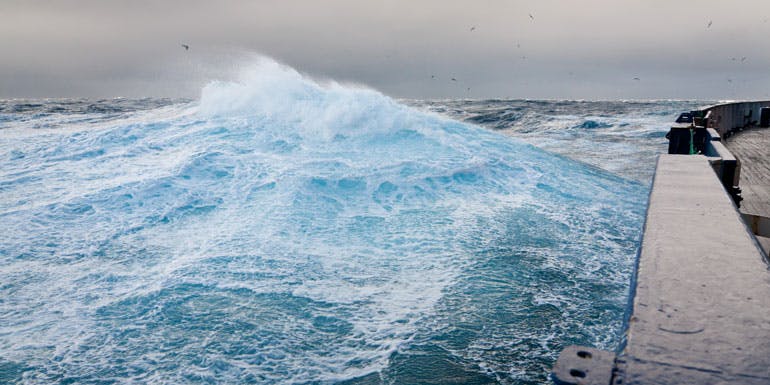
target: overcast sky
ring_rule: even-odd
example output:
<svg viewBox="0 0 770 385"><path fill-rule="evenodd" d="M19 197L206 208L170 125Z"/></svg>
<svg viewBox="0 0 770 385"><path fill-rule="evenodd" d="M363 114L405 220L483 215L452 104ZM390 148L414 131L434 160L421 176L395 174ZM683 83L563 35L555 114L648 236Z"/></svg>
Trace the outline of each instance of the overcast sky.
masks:
<svg viewBox="0 0 770 385"><path fill-rule="evenodd" d="M269 56L312 76L365 84L394 97L415 98L646 99L767 99L770 91L770 0L644 0L424 1L308 0L214 1L0 0L0 98L27 97L141 97L148 96L195 97L209 80L230 78L256 53Z"/></svg>

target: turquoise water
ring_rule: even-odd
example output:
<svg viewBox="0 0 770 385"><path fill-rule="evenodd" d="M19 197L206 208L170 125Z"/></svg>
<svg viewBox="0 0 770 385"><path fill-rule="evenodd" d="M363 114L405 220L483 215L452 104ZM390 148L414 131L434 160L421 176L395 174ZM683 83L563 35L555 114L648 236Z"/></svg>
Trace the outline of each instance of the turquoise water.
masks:
<svg viewBox="0 0 770 385"><path fill-rule="evenodd" d="M0 126L0 382L33 384L54 383L247 383L282 384L337 383L542 383L562 346L575 343L611 349L617 344L646 203L647 181L626 177L540 149L523 140L392 100L370 89L309 80L291 69L266 60L244 71L240 81L210 83L196 101L4 101Z"/></svg>

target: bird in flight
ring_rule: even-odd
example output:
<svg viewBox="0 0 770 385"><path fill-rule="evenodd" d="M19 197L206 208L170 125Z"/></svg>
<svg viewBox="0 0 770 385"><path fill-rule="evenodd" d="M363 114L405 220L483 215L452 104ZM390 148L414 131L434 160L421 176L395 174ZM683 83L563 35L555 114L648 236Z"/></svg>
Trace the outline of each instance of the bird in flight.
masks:
<svg viewBox="0 0 770 385"><path fill-rule="evenodd" d="M431 79L435 79L435 75L431 75Z"/></svg>
<svg viewBox="0 0 770 385"><path fill-rule="evenodd" d="M708 23L707 28L710 28L713 22L713 21L710 20Z"/></svg>
<svg viewBox="0 0 770 385"><path fill-rule="evenodd" d="M189 48L189 45L185 44L181 44L181 45L186 51L189 50L190 46Z"/></svg>
<svg viewBox="0 0 770 385"><path fill-rule="evenodd" d="M534 16L530 13L529 15L530 19L534 20Z"/></svg>
<svg viewBox="0 0 770 385"><path fill-rule="evenodd" d="M451 78L451 81L456 81L454 82L458 81L454 78Z"/></svg>
<svg viewBox="0 0 770 385"><path fill-rule="evenodd" d="M743 62L747 59L745 56L741 58L741 62Z"/></svg>
<svg viewBox="0 0 770 385"><path fill-rule="evenodd" d="M477 28L474 26L473 25L470 29L471 32L475 30Z"/></svg>
<svg viewBox="0 0 770 385"><path fill-rule="evenodd" d="M638 81L640 81L640 78L636 77L634 77L633 80Z"/></svg>

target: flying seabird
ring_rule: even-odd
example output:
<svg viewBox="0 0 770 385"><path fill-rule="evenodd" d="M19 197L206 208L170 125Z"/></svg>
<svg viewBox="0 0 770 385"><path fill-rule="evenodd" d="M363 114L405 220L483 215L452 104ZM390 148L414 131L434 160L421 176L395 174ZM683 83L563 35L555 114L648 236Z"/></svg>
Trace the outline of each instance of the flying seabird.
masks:
<svg viewBox="0 0 770 385"><path fill-rule="evenodd" d="M471 32L475 30L477 28L474 26L473 25L470 29Z"/></svg>
<svg viewBox="0 0 770 385"><path fill-rule="evenodd" d="M636 77L634 77L633 80L638 81L640 81L640 78Z"/></svg>
<svg viewBox="0 0 770 385"><path fill-rule="evenodd" d="M534 16L530 13L529 15L530 19L534 20Z"/></svg>
<svg viewBox="0 0 770 385"><path fill-rule="evenodd" d="M190 46L189 48L189 45L185 44L181 44L181 45L186 51L189 50Z"/></svg>
<svg viewBox="0 0 770 385"><path fill-rule="evenodd" d="M458 81L454 78L451 78L451 81L456 81L454 82Z"/></svg>
<svg viewBox="0 0 770 385"><path fill-rule="evenodd" d="M710 28L713 22L713 21L710 20L708 23L707 28Z"/></svg>
<svg viewBox="0 0 770 385"><path fill-rule="evenodd" d="M745 56L741 58L741 62L743 62L747 59L746 58Z"/></svg>

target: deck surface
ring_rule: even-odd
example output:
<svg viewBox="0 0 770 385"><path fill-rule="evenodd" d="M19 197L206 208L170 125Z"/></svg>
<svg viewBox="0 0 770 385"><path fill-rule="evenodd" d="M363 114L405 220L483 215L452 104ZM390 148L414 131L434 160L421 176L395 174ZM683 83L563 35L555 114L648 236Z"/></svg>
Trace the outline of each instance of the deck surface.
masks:
<svg viewBox="0 0 770 385"><path fill-rule="evenodd" d="M770 218L770 128L750 128L733 135L727 139L723 138L723 142L731 153L735 155L741 162L740 180L739 184L742 190L742 195L744 199L741 203L740 211L745 214L750 214Z"/></svg>
<svg viewBox="0 0 770 385"><path fill-rule="evenodd" d="M677 155L660 155L653 183L639 258L632 314L628 322L627 341L622 357L621 375L624 385L679 384L721 385L732 384L768 385L770 381L770 274L758 248L706 158L699 156Z"/></svg>

